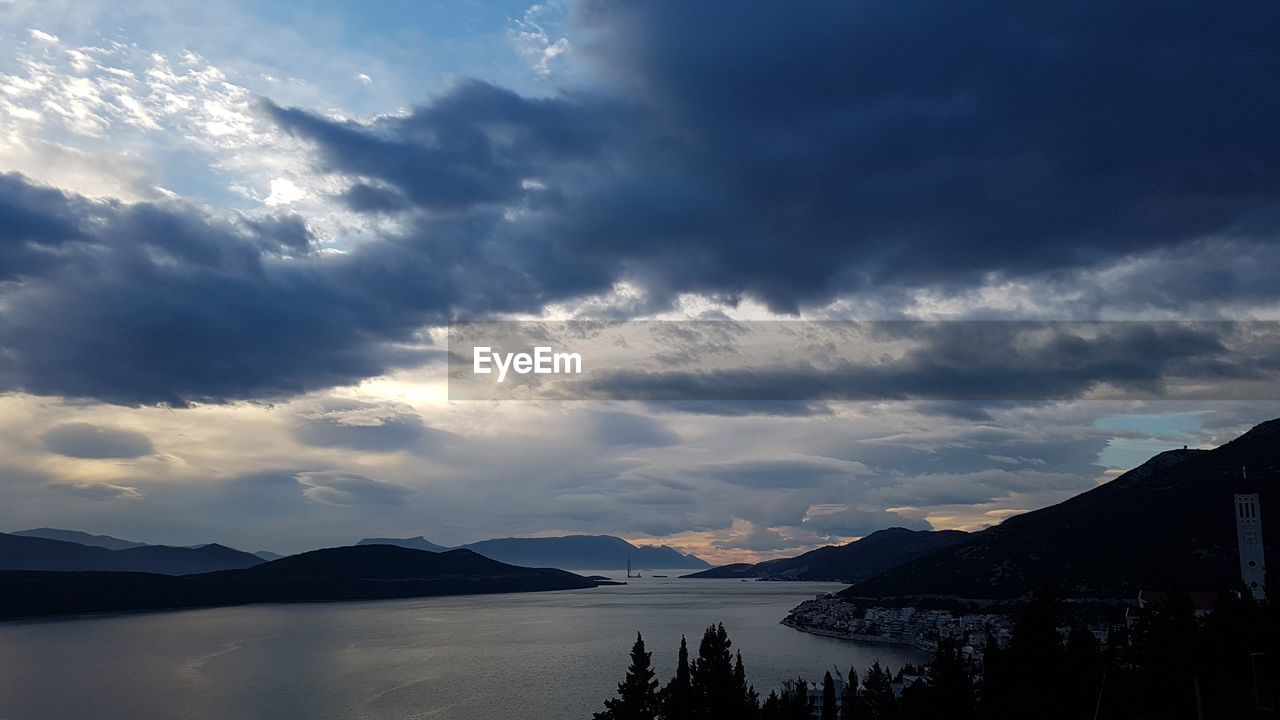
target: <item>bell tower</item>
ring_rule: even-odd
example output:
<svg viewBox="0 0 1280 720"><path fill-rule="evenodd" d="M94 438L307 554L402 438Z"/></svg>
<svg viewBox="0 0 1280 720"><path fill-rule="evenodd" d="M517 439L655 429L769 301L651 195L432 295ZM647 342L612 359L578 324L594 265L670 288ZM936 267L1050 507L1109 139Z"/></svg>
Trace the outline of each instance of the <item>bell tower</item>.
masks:
<svg viewBox="0 0 1280 720"><path fill-rule="evenodd" d="M1265 559L1263 546L1259 494L1252 494L1235 494L1235 511L1239 557L1242 580L1255 599L1265 599Z"/></svg>

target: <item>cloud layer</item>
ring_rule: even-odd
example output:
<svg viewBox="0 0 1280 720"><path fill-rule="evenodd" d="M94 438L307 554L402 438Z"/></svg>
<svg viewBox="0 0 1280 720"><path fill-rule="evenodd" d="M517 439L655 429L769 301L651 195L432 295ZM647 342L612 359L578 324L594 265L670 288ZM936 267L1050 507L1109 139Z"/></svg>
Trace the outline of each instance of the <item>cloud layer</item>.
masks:
<svg viewBox="0 0 1280 720"><path fill-rule="evenodd" d="M1152 13L1141 5L1096 5L1089 14L1015 3L821 3L802 15L771 4L747 3L727 25L718 10L665 1L637 7L590 1L576 11L583 51L600 83L532 98L479 80L465 80L409 113L359 123L261 101L266 119L317 149L315 170L345 188L336 195L355 216L395 217L390 229L338 256L320 255L303 217L222 218L190 204L93 202L8 175L0 179L1 247L0 384L9 389L130 404L209 402L285 396L371 377L424 360L411 346L420 328L452 317L534 311L630 283L661 308L690 293L729 301L752 297L783 313L851 297L883 297L940 288L956 291L1014 279L1045 284L1138 262L1169 271L1207 247L1261 259L1273 256L1279 223L1274 123L1280 116L1280 56L1266 30L1276 10L1262 3L1215 10L1180 4ZM1254 301L1275 301L1275 288L1250 283L1251 266L1224 257L1219 273L1192 280L1185 293L1232 305L1234 279ZM1179 303L1141 285L1114 291L1137 307Z"/></svg>
<svg viewBox="0 0 1280 720"><path fill-rule="evenodd" d="M424 56L396 43L408 21L375 17L361 48L343 47L321 19L289 28L216 1L167 13L111 11L113 22L71 23L38 3L0 8L0 35L14 51L0 60L0 530L57 523L158 542L227 542L289 551L374 536L425 534L440 543L546 531L625 533L733 558L797 550L890 526L974 527L1075 494L1115 472L1106 455L1217 442L1275 413L1271 403L1168 403L1135 400L1173 377L1247 383L1276 373L1274 348L1237 326L1158 332L1120 326L1086 343L1064 335L1029 344L994 327L944 323L895 339L909 348L896 362L785 366L757 362L716 376L688 372L700 352L737 346L732 322L699 337L673 338L660 374L611 378L601 398L642 397L642 403L445 403L439 327L450 320L502 316L806 319L1280 319L1280 135L1280 7L1275 4L944 2L940 0L734 4L582 0L565 24L553 8L450 44L466 57ZM1101 383L1133 391L1122 403L1078 402ZM1189 425L1157 432L1143 416L1175 412Z"/></svg>

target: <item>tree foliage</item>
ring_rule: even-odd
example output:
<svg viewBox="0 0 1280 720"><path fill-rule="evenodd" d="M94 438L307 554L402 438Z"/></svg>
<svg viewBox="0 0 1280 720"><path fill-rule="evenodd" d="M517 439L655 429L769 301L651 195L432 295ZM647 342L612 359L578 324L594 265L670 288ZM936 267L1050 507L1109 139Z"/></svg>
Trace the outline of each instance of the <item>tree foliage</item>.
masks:
<svg viewBox="0 0 1280 720"><path fill-rule="evenodd" d="M992 631L976 643L984 651L976 656L956 641L941 639L931 662L919 669L908 665L896 673L875 661L862 675L850 667L842 692L829 671L818 687L798 678L770 691L763 701L747 679L746 665L721 623L705 629L695 659L690 659L686 640L681 638L675 674L660 692L642 638L637 635L626 676L596 720L1012 720L1032 717L1047 720L1158 718L1167 719L1273 717L1264 711L1276 704L1280 665L1280 603L1257 602L1247 593L1222 593L1213 612L1201 618L1186 595L1173 593L1141 610L1131 628L1114 627L1106 644L1100 643L1085 625L1070 618L1062 602L1048 594L1033 596L1014 624L1008 645L1003 648ZM1267 584L1280 599L1280 588Z"/></svg>
<svg viewBox="0 0 1280 720"><path fill-rule="evenodd" d="M618 696L605 701L606 711L594 714L594 720L655 720L659 712L659 697L657 691L658 684L651 666L651 653L647 652L642 636L638 633L630 654L631 662L624 679L618 686Z"/></svg>

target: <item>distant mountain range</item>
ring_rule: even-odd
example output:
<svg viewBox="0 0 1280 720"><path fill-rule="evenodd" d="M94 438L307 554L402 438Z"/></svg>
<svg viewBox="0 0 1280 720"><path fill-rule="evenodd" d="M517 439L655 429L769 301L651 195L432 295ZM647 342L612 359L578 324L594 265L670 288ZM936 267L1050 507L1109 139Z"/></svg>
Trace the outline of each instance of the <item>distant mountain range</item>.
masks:
<svg viewBox="0 0 1280 720"><path fill-rule="evenodd" d="M247 553L217 544L183 547L152 545L78 531L52 528L37 528L0 535L0 570L99 571L144 572L179 575L246 568L282 558L278 554L265 551ZM597 569L624 568L629 557L634 568L689 570L709 568L709 564L693 555L684 554L670 547L636 546L616 536L578 536L492 539L461 546L497 561L525 567L552 567L564 569ZM356 545L388 545L433 552L453 550L418 536L410 538L363 538Z"/></svg>
<svg viewBox="0 0 1280 720"><path fill-rule="evenodd" d="M448 547L436 544L427 540L422 535L410 538L365 538L358 541L356 545L391 545L413 549L424 550L434 552L441 552L451 549Z"/></svg>
<svg viewBox="0 0 1280 720"><path fill-rule="evenodd" d="M913 531L898 526L874 532L847 545L822 547L795 557L771 560L753 564L742 563L727 565L683 576L687 578L761 578L799 580L827 580L850 583L872 578L888 570L941 549L965 542L970 534L954 530L932 531Z"/></svg>
<svg viewBox="0 0 1280 720"><path fill-rule="evenodd" d="M667 546L636 546L621 538L605 535L572 535L557 537L491 539L459 546L498 561L529 567L553 567L565 569L623 569L629 558L633 568L682 570L710 568L710 564L694 555L686 554ZM412 538L364 538L357 545L388 544L417 549L440 550L446 549L419 536Z"/></svg>
<svg viewBox="0 0 1280 720"><path fill-rule="evenodd" d="M1146 463L1097 488L1053 506L1009 518L997 526L972 535L968 541L922 557L848 588L840 595L852 598L943 596L1003 599L1021 596L1040 588L1075 597L1133 597L1139 589L1223 590L1241 586L1235 525L1233 493L1260 493L1264 551L1278 564L1280 557L1280 419L1260 424L1244 435L1214 450L1174 450L1157 455Z"/></svg>
<svg viewBox="0 0 1280 720"><path fill-rule="evenodd" d="M595 588L596 582L562 570L514 567L463 549L437 553L385 545L368 545L317 550L242 569L183 576L125 572L0 572L0 618L100 612L219 606L266 602L309 602L382 599L443 595ZM34 538L19 538L32 541L59 542Z"/></svg>
<svg viewBox="0 0 1280 720"><path fill-rule="evenodd" d="M27 530L15 531L8 534L25 537L32 537L69 542L92 547L99 547L111 550L121 550L144 547L168 547L126 540L106 535L97 535L79 531L45 527ZM275 560L285 556L269 551L257 551L250 553L265 561ZM184 547L196 549L208 547L217 544L204 544Z"/></svg>
<svg viewBox="0 0 1280 720"><path fill-rule="evenodd" d="M131 547L117 549L20 534L0 534L0 570L94 571L137 572L178 575L247 568L262 564L264 560L258 556L216 544L193 548L135 544ZM65 536L82 535L89 538L107 538L98 542L126 542L104 536L92 536L72 531L57 531Z"/></svg>
<svg viewBox="0 0 1280 720"><path fill-rule="evenodd" d="M124 540L106 535L96 535L79 531L51 528L37 528L28 530L16 531L8 534L26 537L34 537L74 543L86 546L99 547L111 550L122 550L146 546L148 544Z"/></svg>

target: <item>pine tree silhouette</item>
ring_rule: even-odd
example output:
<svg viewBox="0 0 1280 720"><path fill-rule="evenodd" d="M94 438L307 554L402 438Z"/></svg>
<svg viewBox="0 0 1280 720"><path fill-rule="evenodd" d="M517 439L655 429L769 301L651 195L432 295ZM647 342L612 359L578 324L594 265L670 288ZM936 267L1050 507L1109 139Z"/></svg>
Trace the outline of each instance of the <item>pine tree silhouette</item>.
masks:
<svg viewBox="0 0 1280 720"><path fill-rule="evenodd" d="M699 656L691 668L692 683L698 702L698 716L713 720L736 720L740 717L742 694L736 692L732 665L731 642L722 623L707 627L699 646Z"/></svg>
<svg viewBox="0 0 1280 720"><path fill-rule="evenodd" d="M889 720L897 716L897 703L891 687L891 672L881 667L878 661L872 664L863 682L863 702L866 720Z"/></svg>
<svg viewBox="0 0 1280 720"><path fill-rule="evenodd" d="M837 720L837 703L834 679L828 670L823 678L822 701L820 720Z"/></svg>
<svg viewBox="0 0 1280 720"><path fill-rule="evenodd" d="M644 641L639 632L630 654L631 662L624 679L618 686L618 697L605 700L606 710L593 715L594 720L653 720L658 716L659 706L657 690L658 683L655 679L651 664L651 653L646 651Z"/></svg>
<svg viewBox="0 0 1280 720"><path fill-rule="evenodd" d="M693 688L687 643L686 638L682 636L679 649L676 673L661 693L662 716L664 720L690 720L697 717L697 703Z"/></svg>

